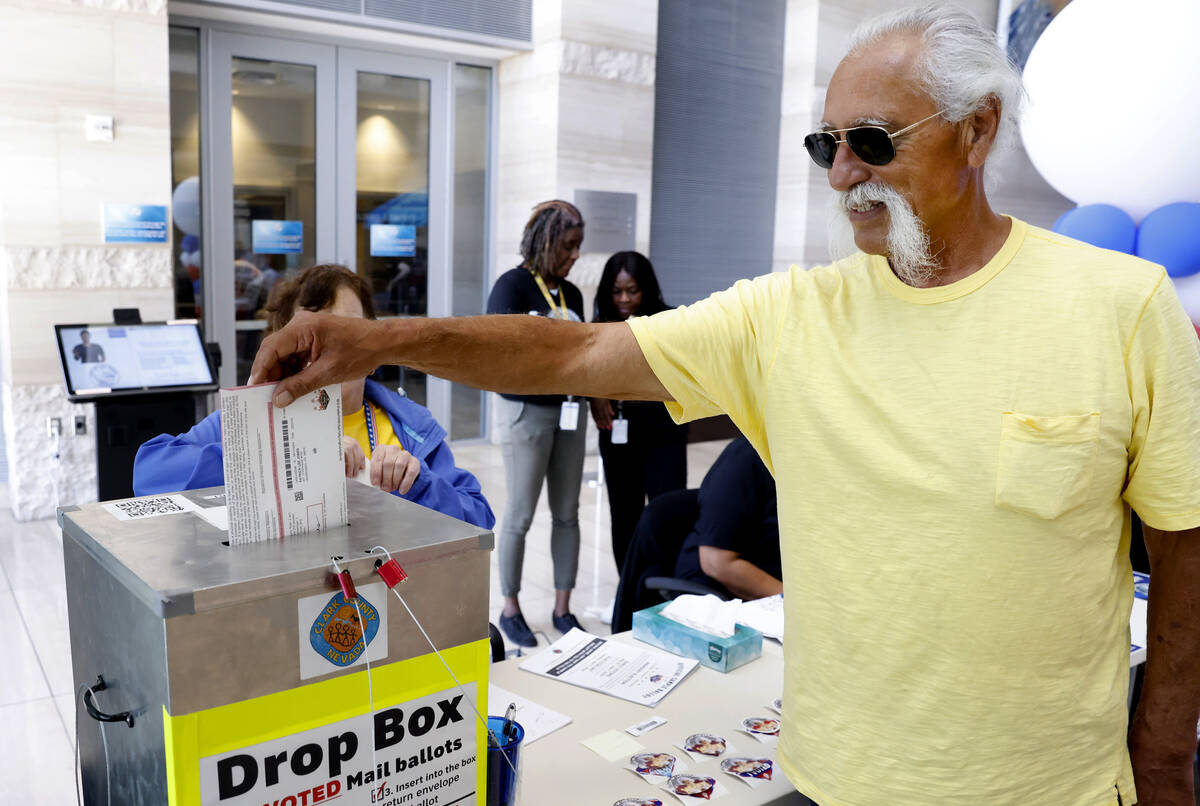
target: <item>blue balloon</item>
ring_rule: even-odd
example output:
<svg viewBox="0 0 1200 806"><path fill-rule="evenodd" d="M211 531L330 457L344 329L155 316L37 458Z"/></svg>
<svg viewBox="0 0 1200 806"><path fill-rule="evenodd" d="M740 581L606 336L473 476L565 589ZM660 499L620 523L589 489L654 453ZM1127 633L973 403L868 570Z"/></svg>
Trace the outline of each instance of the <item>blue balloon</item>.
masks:
<svg viewBox="0 0 1200 806"><path fill-rule="evenodd" d="M1137 230L1135 223L1129 215L1115 206L1106 204L1091 204L1072 209L1060 216L1053 226L1053 231L1099 247L1129 254L1134 250Z"/></svg>
<svg viewBox="0 0 1200 806"><path fill-rule="evenodd" d="M1163 266L1171 277L1182 277L1200 272L1200 203L1180 202L1163 206L1147 215L1138 229L1135 255Z"/></svg>

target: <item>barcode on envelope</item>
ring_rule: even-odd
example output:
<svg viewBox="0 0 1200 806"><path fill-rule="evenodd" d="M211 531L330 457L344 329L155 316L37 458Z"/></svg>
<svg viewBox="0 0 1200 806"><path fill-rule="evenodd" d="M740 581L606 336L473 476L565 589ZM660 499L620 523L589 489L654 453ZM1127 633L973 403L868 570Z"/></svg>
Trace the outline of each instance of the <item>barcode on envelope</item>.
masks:
<svg viewBox="0 0 1200 806"><path fill-rule="evenodd" d="M291 450L289 421L286 419L282 419L281 426L284 466L286 486L289 491L293 488L293 472L291 458Z"/></svg>

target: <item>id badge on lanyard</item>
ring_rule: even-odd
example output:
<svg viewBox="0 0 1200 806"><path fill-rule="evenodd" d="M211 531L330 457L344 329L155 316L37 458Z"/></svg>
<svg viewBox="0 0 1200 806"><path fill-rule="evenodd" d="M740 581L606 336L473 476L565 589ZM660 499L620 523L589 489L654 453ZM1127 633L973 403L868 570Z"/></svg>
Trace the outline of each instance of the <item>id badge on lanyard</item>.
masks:
<svg viewBox="0 0 1200 806"><path fill-rule="evenodd" d="M560 412L559 429L566 431L574 431L578 429L579 411L579 403L574 401L573 397L568 397L568 399L562 403Z"/></svg>
<svg viewBox="0 0 1200 806"><path fill-rule="evenodd" d="M628 443L628 429L629 421L623 417L623 406L621 401L617 402L617 416L612 422L611 442L615 445L622 445Z"/></svg>

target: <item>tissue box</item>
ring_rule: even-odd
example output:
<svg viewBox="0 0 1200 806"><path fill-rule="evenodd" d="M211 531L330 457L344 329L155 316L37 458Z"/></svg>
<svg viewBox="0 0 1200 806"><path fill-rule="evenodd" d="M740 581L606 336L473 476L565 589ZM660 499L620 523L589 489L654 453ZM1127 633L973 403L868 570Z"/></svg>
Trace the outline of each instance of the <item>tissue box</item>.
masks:
<svg viewBox="0 0 1200 806"><path fill-rule="evenodd" d="M734 635L727 638L712 635L681 624L660 614L669 602L664 603L633 613L632 634L637 639L682 656L696 659L703 665L721 672L728 672L759 657L762 651L762 632L737 624Z"/></svg>

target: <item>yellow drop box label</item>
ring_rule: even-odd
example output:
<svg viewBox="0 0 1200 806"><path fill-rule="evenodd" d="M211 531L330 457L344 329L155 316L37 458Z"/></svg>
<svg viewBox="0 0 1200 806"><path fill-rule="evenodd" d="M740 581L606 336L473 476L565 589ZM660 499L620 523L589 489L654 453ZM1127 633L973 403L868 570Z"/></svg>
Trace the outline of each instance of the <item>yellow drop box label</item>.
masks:
<svg viewBox="0 0 1200 806"><path fill-rule="evenodd" d="M485 716L489 643L484 639L441 652L463 686L460 691L434 653L373 668L357 672L249 700L181 716L163 715L170 806L311 806L336 799L338 806L454 806L485 801L486 732L475 717L473 702Z"/></svg>

